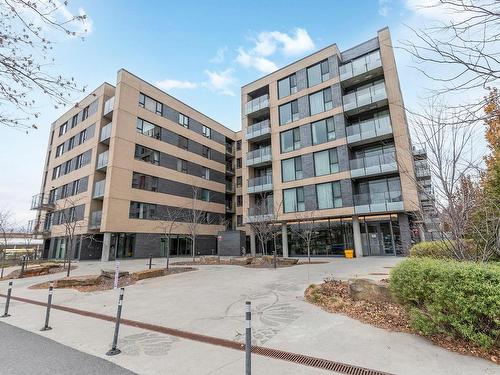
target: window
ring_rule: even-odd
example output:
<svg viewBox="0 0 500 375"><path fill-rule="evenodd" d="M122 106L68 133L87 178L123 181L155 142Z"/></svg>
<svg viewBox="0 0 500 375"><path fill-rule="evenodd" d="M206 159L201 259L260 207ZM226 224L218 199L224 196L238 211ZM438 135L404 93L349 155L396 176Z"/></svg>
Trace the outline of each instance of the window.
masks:
<svg viewBox="0 0 500 375"><path fill-rule="evenodd" d="M82 121L83 121L87 119L89 115L89 106L88 106L84 108L82 112Z"/></svg>
<svg viewBox="0 0 500 375"><path fill-rule="evenodd" d="M147 162L157 165L159 165L160 155L159 151L154 150L140 145L136 145L135 152L135 157L137 160L141 160Z"/></svg>
<svg viewBox="0 0 500 375"><path fill-rule="evenodd" d="M79 138L79 144L80 144L84 143L87 137L87 129L84 129L81 133L80 131Z"/></svg>
<svg viewBox="0 0 500 375"><path fill-rule="evenodd" d="M50 189L49 196L49 203L51 203L51 204L55 202L58 198L57 197L57 192L56 194L57 189L52 189L51 191Z"/></svg>
<svg viewBox="0 0 500 375"><path fill-rule="evenodd" d="M61 166L59 166L61 165L57 166L53 169L52 180L57 178L60 177L61 173Z"/></svg>
<svg viewBox="0 0 500 375"><path fill-rule="evenodd" d="M210 200L210 191L206 189L201 189L200 193L200 197L199 199L203 201L209 202Z"/></svg>
<svg viewBox="0 0 500 375"><path fill-rule="evenodd" d="M281 141L281 152L283 153L288 152L299 149L301 148L300 135L300 127L298 127L281 133L280 135Z"/></svg>
<svg viewBox="0 0 500 375"><path fill-rule="evenodd" d="M179 124L186 128L189 128L189 117L184 115L181 113L179 113L179 117L178 120Z"/></svg>
<svg viewBox="0 0 500 375"><path fill-rule="evenodd" d="M61 156L64 152L64 143L63 143L58 146L57 145L56 151L56 153L55 157L57 157Z"/></svg>
<svg viewBox="0 0 500 375"><path fill-rule="evenodd" d="M77 180L73 182L71 190L71 195L74 196L72 195L77 195L78 193L80 182L80 180Z"/></svg>
<svg viewBox="0 0 500 375"><path fill-rule="evenodd" d="M210 159L211 153L211 149L209 147L202 145L202 156L203 156L208 159Z"/></svg>
<svg viewBox="0 0 500 375"><path fill-rule="evenodd" d="M307 68L307 73L308 87L312 87L329 79L329 67L328 60L325 60L315 65Z"/></svg>
<svg viewBox="0 0 500 375"><path fill-rule="evenodd" d="M83 154L81 154L76 157L75 169L79 169L80 168L83 166Z"/></svg>
<svg viewBox="0 0 500 375"><path fill-rule="evenodd" d="M314 153L314 158L315 176L320 176L339 172L338 156L336 148L332 149L326 150Z"/></svg>
<svg viewBox="0 0 500 375"><path fill-rule="evenodd" d="M67 127L68 123L66 122L60 126L59 131L59 136L61 136L67 132Z"/></svg>
<svg viewBox="0 0 500 375"><path fill-rule="evenodd" d="M188 140L187 138L182 136L178 136L178 147L179 147L186 150L188 149Z"/></svg>
<svg viewBox="0 0 500 375"><path fill-rule="evenodd" d="M303 178L302 169L302 159L299 155L299 157L292 158L284 160L282 160L282 181L285 182L291 181L298 180Z"/></svg>
<svg viewBox="0 0 500 375"><path fill-rule="evenodd" d="M210 178L210 169L205 167L202 167L202 172L201 177L207 180L211 179Z"/></svg>
<svg viewBox="0 0 500 375"><path fill-rule="evenodd" d="M238 176L236 180L237 186L238 188L242 187L242 177L240 176Z"/></svg>
<svg viewBox="0 0 500 375"><path fill-rule="evenodd" d="M236 148L237 150L241 150L241 144L242 144L241 140L238 140L236 144Z"/></svg>
<svg viewBox="0 0 500 375"><path fill-rule="evenodd" d="M238 168L242 168L242 158L237 158L236 163L236 167Z"/></svg>
<svg viewBox="0 0 500 375"><path fill-rule="evenodd" d="M137 202L131 202L130 205L129 218L146 219L152 219L156 218L157 205L156 204Z"/></svg>
<svg viewBox="0 0 500 375"><path fill-rule="evenodd" d="M69 160L65 162L64 167L64 174L67 174L71 172L71 160Z"/></svg>
<svg viewBox="0 0 500 375"><path fill-rule="evenodd" d="M75 144L75 137L77 136L74 136L70 138L68 142L68 151L74 148Z"/></svg>
<svg viewBox="0 0 500 375"><path fill-rule="evenodd" d="M243 204L243 199L242 195L237 195L236 199L237 203L237 207L241 207Z"/></svg>
<svg viewBox="0 0 500 375"><path fill-rule="evenodd" d="M69 185L65 184L64 185L60 187L60 191L59 194L60 198L64 198L68 197L68 191L67 191L68 186Z"/></svg>
<svg viewBox="0 0 500 375"><path fill-rule="evenodd" d="M132 188L140 189L155 192L159 191L158 190L158 186L159 178L157 177L135 172L133 173L132 184Z"/></svg>
<svg viewBox="0 0 500 375"><path fill-rule="evenodd" d="M322 209L335 208L342 207L342 200L340 184L337 180L337 182L330 182L316 185L316 190L318 209Z"/></svg>
<svg viewBox="0 0 500 375"><path fill-rule="evenodd" d="M284 97L288 96L297 92L297 83L296 74L294 74L279 81L278 82L278 98L280 99Z"/></svg>
<svg viewBox="0 0 500 375"><path fill-rule="evenodd" d="M284 125L289 123L293 121L297 121L299 118L298 102L299 101L295 100L293 101L280 106L279 109L279 113L280 125Z"/></svg>
<svg viewBox="0 0 500 375"><path fill-rule="evenodd" d="M73 116L72 119L71 124L71 128L75 127L78 123L78 114L77 114Z"/></svg>
<svg viewBox="0 0 500 375"><path fill-rule="evenodd" d="M187 161L182 159L177 159L177 170L178 172L187 173Z"/></svg>
<svg viewBox="0 0 500 375"><path fill-rule="evenodd" d="M141 93L140 92L139 101L139 106L157 114L162 115L163 109L163 104Z"/></svg>
<svg viewBox="0 0 500 375"><path fill-rule="evenodd" d="M336 139L335 126L333 117L327 119L318 121L311 124L312 136L313 145L319 144L334 140Z"/></svg>
<svg viewBox="0 0 500 375"><path fill-rule="evenodd" d="M243 226L243 216L241 215L237 215L237 225L238 227Z"/></svg>
<svg viewBox="0 0 500 375"><path fill-rule="evenodd" d="M303 187L297 187L299 188L287 189L283 190L283 199L284 213L303 211L305 211L305 205L304 192Z"/></svg>
<svg viewBox="0 0 500 375"><path fill-rule="evenodd" d="M325 111L333 109L332 94L331 88L327 88L311 95L309 97L310 111L310 115L314 115Z"/></svg>
<svg viewBox="0 0 500 375"><path fill-rule="evenodd" d="M211 138L211 128L208 127L204 125L202 125L202 133L205 137L210 138Z"/></svg>
<svg viewBox="0 0 500 375"><path fill-rule="evenodd" d="M137 120L137 124L136 126L137 132L156 139L160 139L161 137L161 128L147 121L146 121L139 118Z"/></svg>
<svg viewBox="0 0 500 375"><path fill-rule="evenodd" d="M51 131L50 140L50 147L53 143L54 133L54 130Z"/></svg>
<svg viewBox="0 0 500 375"><path fill-rule="evenodd" d="M75 207L70 207L68 210L68 222L72 222L75 221L76 217L76 212Z"/></svg>

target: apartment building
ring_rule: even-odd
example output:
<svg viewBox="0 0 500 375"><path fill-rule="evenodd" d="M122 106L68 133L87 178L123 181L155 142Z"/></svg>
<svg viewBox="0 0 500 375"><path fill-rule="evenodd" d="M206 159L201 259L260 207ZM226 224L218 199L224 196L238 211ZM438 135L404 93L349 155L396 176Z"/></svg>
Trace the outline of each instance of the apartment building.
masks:
<svg viewBox="0 0 500 375"><path fill-rule="evenodd" d="M242 87L241 94L242 130L236 133L125 70L118 71L116 86L105 83L52 124L41 191L33 199L32 208L38 211L38 231L45 236L44 253L46 257L65 257L70 230L78 234L72 256L79 259L109 259L129 257L163 256L168 250L172 256L190 255L193 212L201 213L195 245L197 254L239 254L242 248L254 254L262 251L255 237L254 224L262 221L281 226L281 235L275 240L282 256L304 256L304 246L291 229L306 216L318 224L312 244L313 256L341 256L346 248L354 248L357 256L402 254L412 242L414 215L421 210L417 188L414 161L389 31L382 28L376 37L344 52L334 44Z"/></svg>

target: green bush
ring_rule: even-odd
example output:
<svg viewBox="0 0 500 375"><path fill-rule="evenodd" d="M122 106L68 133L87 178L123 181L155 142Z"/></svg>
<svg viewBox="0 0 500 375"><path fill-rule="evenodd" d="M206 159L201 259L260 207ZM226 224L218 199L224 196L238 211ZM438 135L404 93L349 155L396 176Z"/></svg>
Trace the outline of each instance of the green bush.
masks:
<svg viewBox="0 0 500 375"><path fill-rule="evenodd" d="M425 335L431 335L435 333L444 333L469 340L474 343L486 348L494 346L500 347L500 265L495 263L483 264L471 262L461 262L450 260L440 260L428 258L410 258L403 261L392 270L390 278L390 285L391 291L398 301L409 309L412 327Z"/></svg>
<svg viewBox="0 0 500 375"><path fill-rule="evenodd" d="M447 259L453 257L452 249L452 245L451 241L444 241L426 241L418 243L414 245L410 248L410 256L415 257L429 257L437 259Z"/></svg>

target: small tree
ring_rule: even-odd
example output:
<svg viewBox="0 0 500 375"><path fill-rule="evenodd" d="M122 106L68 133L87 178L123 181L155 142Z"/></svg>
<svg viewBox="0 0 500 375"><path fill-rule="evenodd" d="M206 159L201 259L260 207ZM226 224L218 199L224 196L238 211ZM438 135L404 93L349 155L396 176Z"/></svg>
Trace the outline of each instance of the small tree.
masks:
<svg viewBox="0 0 500 375"><path fill-rule="evenodd" d="M298 213L297 212L295 222L290 227L293 233L299 237L304 243L307 249L308 262L311 263L310 248L311 242L316 233L317 225L314 214L314 211L308 211L304 212Z"/></svg>
<svg viewBox="0 0 500 375"><path fill-rule="evenodd" d="M14 226L12 220L12 215L10 211L4 210L0 210L0 239L2 248L1 251L2 265L0 273L0 278L3 278L4 268L5 266L6 250L8 246L9 240L14 230Z"/></svg>
<svg viewBox="0 0 500 375"><path fill-rule="evenodd" d="M19 233L22 237L24 245L26 252L26 256L29 257L29 252L33 239L33 228L32 221L30 221L26 226L22 226L18 228ZM34 255L34 259L36 259L36 250L35 248Z"/></svg>
<svg viewBox="0 0 500 375"><path fill-rule="evenodd" d="M174 230L180 223L180 221L185 213L183 209L179 207L164 207L161 212L157 213L158 226L160 229L162 234L166 240L166 269L169 270L170 248L170 239L172 234Z"/></svg>

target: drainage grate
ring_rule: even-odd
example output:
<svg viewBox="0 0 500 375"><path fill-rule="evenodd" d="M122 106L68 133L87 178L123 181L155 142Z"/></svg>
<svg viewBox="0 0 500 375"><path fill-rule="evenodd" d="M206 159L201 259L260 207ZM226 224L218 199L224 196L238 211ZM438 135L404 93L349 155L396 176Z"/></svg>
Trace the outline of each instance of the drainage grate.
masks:
<svg viewBox="0 0 500 375"><path fill-rule="evenodd" d="M332 371L343 374L350 375L392 375L388 373L333 361L325 359L259 346L252 346L252 353L262 356L290 362L306 366ZM245 350L244 344L230 340L189 332L171 328L138 321L127 319L121 319L121 324L169 335L190 340L241 351ZM107 315L60 305L53 305L51 308L71 313L111 322L115 321L115 317ZM21 297L11 296L11 299L22 302L45 307L46 303ZM0 297L7 297L3 293Z"/></svg>

